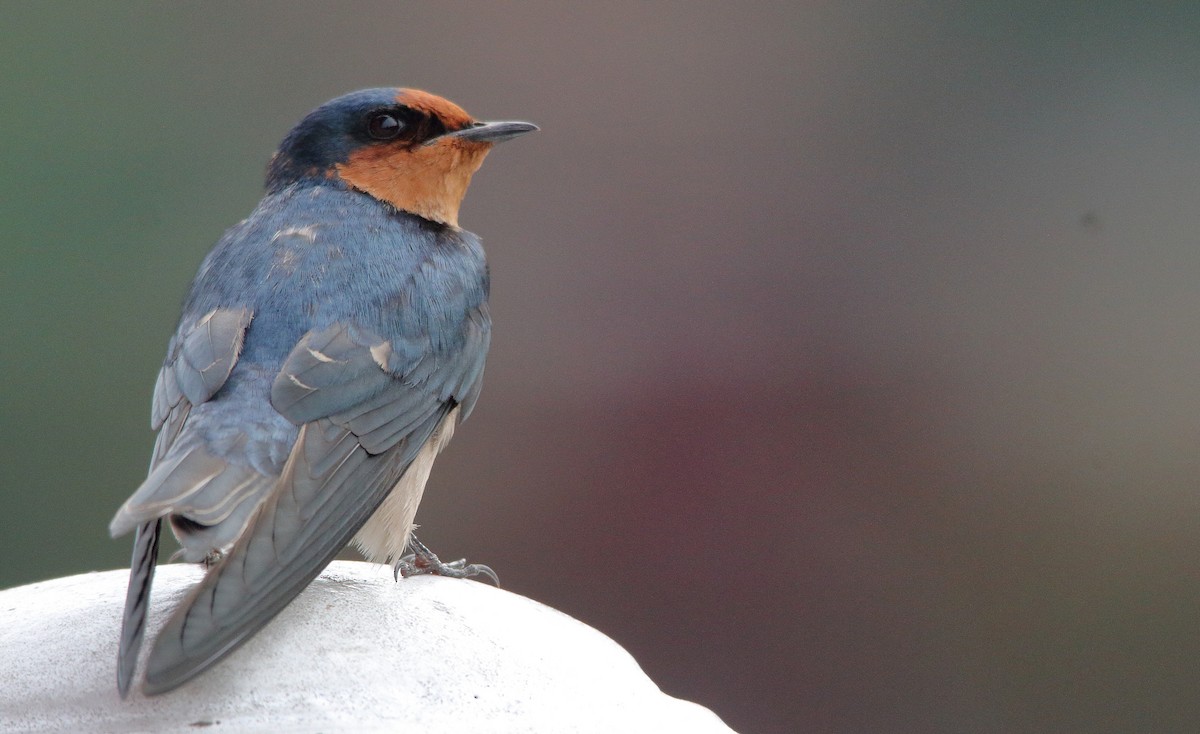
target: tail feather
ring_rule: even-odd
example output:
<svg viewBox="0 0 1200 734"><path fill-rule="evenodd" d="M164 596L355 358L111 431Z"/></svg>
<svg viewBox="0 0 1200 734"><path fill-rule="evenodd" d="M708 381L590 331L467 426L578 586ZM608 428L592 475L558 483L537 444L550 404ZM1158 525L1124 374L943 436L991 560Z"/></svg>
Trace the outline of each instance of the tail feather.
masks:
<svg viewBox="0 0 1200 734"><path fill-rule="evenodd" d="M157 519L137 527L131 563L131 569L118 652L117 679L119 694L123 700L127 697L136 669L139 652L143 641L151 589L158 556L161 519Z"/></svg>

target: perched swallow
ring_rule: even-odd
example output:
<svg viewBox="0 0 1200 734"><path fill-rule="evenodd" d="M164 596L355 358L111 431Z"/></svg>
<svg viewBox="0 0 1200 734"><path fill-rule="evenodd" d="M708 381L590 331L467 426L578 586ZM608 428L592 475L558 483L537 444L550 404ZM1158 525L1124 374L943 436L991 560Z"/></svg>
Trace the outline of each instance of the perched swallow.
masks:
<svg viewBox="0 0 1200 734"><path fill-rule="evenodd" d="M526 122L478 122L449 100L415 89L369 89L339 97L312 111L287 135L268 166L265 196L248 218L229 229L203 262L188 294L152 396L152 426L158 433L147 478L119 510L109 526L113 537L137 530L118 658L118 691L127 696L141 646L162 521L167 519L187 561L204 561L209 570L159 632L149 656L142 690L147 696L173 690L231 653L280 612L351 540L372 561L395 563L397 573L493 574L484 566L442 563L411 535L413 520L435 457L477 401L490 337L488 269L478 237L458 227L458 210L472 176L494 144L537 129Z"/></svg>

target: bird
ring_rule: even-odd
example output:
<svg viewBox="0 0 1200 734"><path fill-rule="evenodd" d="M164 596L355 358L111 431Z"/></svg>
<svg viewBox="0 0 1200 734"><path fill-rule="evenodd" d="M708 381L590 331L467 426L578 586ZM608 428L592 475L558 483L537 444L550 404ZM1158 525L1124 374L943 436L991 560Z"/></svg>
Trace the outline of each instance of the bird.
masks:
<svg viewBox="0 0 1200 734"><path fill-rule="evenodd" d="M118 652L117 689L122 699L130 692L142 643L164 519L181 546L176 555L207 570L158 631L145 666L141 692L149 697L178 688L237 649L282 610L352 541L369 561L393 564L397 575L436 573L459 577L496 575L484 565L442 561L412 534L413 520L433 463L478 399L491 333L488 269L479 237L459 227L458 212L472 177L493 145L538 129L531 122L478 122L454 102L416 88L372 88L340 96L310 111L285 137L267 167L264 196L248 217L228 230L204 259L190 287L153 391L150 422L157 434L146 479L121 506L108 527L113 538L135 532L131 568Z"/></svg>

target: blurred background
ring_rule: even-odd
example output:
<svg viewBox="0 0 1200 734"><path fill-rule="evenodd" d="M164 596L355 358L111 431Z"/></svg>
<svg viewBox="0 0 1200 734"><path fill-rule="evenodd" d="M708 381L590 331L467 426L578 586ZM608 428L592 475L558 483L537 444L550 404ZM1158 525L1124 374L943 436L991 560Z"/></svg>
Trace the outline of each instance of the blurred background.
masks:
<svg viewBox="0 0 1200 734"><path fill-rule="evenodd" d="M1192 4L1135 7L1117 3L398 3L9 3L0 26L0 341L0 587L126 564L130 539L109 540L106 522L143 476L153 438L147 425L151 388L186 287L209 246L258 202L264 165L280 138L307 110L342 92L373 85L414 85L449 97L483 119L531 119L544 131L496 150L476 177L461 218L490 248L495 332L482 401L436 469L419 516L423 538L442 554L492 563L506 586L588 622L624 645L667 693L703 703L740 732L1162 732L1200 729L1200 547L1200 246L1200 14Z"/></svg>

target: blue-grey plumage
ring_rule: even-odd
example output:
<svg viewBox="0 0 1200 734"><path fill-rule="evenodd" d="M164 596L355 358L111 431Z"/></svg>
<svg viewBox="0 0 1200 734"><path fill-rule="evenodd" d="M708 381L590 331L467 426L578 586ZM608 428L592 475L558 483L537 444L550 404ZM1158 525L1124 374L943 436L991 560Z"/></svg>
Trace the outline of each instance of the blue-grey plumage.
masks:
<svg viewBox="0 0 1200 734"><path fill-rule="evenodd" d="M407 545L414 515L434 458L477 401L490 337L487 266L479 239L457 226L457 212L471 175L493 143L536 128L526 123L477 123L453 103L417 90L381 89L348 94L315 110L288 135L268 170L267 194L247 219L230 229L204 261L192 285L155 388L151 423L159 433L147 479L119 510L109 529L115 535L138 529L118 665L118 687L123 697L130 687L144 626L161 518L168 518L186 560L211 562L208 573L160 631L150 655L143 690L150 695L176 688L236 648L290 602L352 538L371 560L395 562Z"/></svg>

